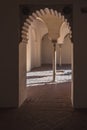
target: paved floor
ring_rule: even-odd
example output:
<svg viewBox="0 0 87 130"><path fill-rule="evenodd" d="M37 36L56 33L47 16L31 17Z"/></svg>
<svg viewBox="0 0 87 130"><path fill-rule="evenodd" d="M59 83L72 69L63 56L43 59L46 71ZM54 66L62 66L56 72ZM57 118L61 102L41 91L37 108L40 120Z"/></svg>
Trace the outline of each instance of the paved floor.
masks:
<svg viewBox="0 0 87 130"><path fill-rule="evenodd" d="M32 69L32 71L28 72L27 71L26 77L27 75L27 80L26 81L27 87L31 86L44 85L49 84L53 84L67 82L71 82L72 78L72 71L70 65L62 65L61 67L57 66L56 74L56 78L55 81L57 82L52 82L53 80L53 73L52 66L50 65L43 65L43 66L36 68Z"/></svg>
<svg viewBox="0 0 87 130"><path fill-rule="evenodd" d="M69 82L62 82L64 83L48 84L43 85L31 86L27 87L27 91L28 97L27 99L22 106L18 109L0 109L0 130L87 130L87 110L76 110L72 108L70 97L71 83Z"/></svg>
<svg viewBox="0 0 87 130"><path fill-rule="evenodd" d="M0 109L0 130L87 130L87 110L74 110L72 107L70 99L70 83L66 82L68 83L63 83L52 85L35 86L29 87L27 88L28 92L28 98L24 103L19 109Z"/></svg>

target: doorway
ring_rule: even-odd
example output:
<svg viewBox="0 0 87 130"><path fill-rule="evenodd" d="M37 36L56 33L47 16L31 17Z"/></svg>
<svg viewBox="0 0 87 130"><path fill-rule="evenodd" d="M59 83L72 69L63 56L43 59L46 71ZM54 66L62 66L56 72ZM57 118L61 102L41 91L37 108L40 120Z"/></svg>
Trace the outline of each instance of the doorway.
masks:
<svg viewBox="0 0 87 130"><path fill-rule="evenodd" d="M29 78L29 84L27 83L27 86L30 86L30 87L33 86L35 84L35 86L38 86L38 83L35 83L33 82L33 85L32 85L32 83L30 84L30 82L32 82L32 79L33 79L33 81L36 81L36 78L39 77L39 79L37 81L41 81L42 83L41 78L44 79L44 76L45 78L47 77L47 75L50 75L51 74L52 75L51 73L50 74L48 72L46 76L46 72L42 70L40 70L41 69L41 65L46 62L46 61L43 60L47 60L47 62L50 61L49 57L50 58L50 55L48 56L48 60L46 59L47 57L46 58L43 58L45 54L40 54L45 51L42 51L42 49L41 49L43 45L42 44L44 43L42 42L44 38L43 38L44 36L46 36L47 33L47 29L45 30L46 31L42 38L42 36L40 33L38 33L36 29L35 26L33 26L33 21L30 28L30 26L28 31L30 32L28 34L31 34L29 36L33 38L29 38L28 43L27 45L28 47L27 47L27 50L30 49L30 51L27 51L27 59L28 59L27 62L28 63L28 68L29 70L27 71L27 82ZM62 77L61 81L64 80L64 75L66 77L68 76L68 79L65 78L70 83L70 82L73 82L71 81L72 79L71 77L72 77L72 70L71 70L71 64L73 64L71 63L72 59L70 59L71 58L70 56L71 56L71 54L72 52L70 51L73 50L71 49L72 47L71 47L71 44L70 47L67 45L67 41L69 41L69 38L67 37L65 38L65 42L66 42L65 47L63 46L63 48L62 48L62 53L61 53L61 56L62 56L62 65L61 66L59 65L58 60L60 59L58 57L59 55L57 54L58 56L57 56L57 68L58 70L57 71L58 72L58 76ZM53 84L57 86L57 84L60 84L58 83L59 82L59 77L58 77L58 82L55 82L55 83L51 82L48 81L48 83L46 82L46 78L45 81L43 85L48 85L49 84L50 85L50 84ZM45 74L41 76L41 72L39 76L38 73L36 71L38 70L39 71L40 70L40 72L42 71L42 74ZM37 24L40 25L40 23L43 24L43 22L42 21L39 21L39 24L38 24L37 19L36 22ZM66 56L65 55L67 55L67 53L66 52L68 52L70 54L69 57L66 58ZM48 68L47 70L49 70L50 68L51 67L51 71L52 71L52 66L49 67ZM27 40L25 37L23 40L26 42ZM67 47L69 47L68 49L69 51L66 50L67 49ZM52 61L48 63L52 63ZM45 66L46 68L45 69L47 68L47 66ZM42 84L39 84L39 86ZM37 25L36 27L38 27ZM28 55L30 53L30 55ZM28 60L30 60L29 62ZM43 28L40 28L43 29ZM58 50L58 47L57 47ZM32 19L32 17L31 18ZM27 24L26 25L27 26ZM40 37L38 38L38 37ZM30 40L32 40L30 41ZM31 42L31 41L33 41ZM33 43L31 44L31 43ZM68 46L66 47L66 46ZM44 55L42 56L42 55ZM28 57L28 56L30 56ZM36 60L36 59L38 59ZM42 67L42 68L44 68ZM68 71L67 70L68 69ZM32 74L30 75L30 74ZM29 21L28 21L29 22ZM44 25L45 26L45 25ZM38 34L39 34L39 35ZM47 42L48 43L48 42ZM71 48L70 47L71 47ZM70 49L71 49L71 50ZM66 51L65 50L66 50ZM65 61L64 61L65 60ZM30 67L30 68L29 68ZM36 73L36 74L35 73ZM57 76L56 76L57 77ZM34 79L35 78L35 79ZM70 78L70 79L69 78ZM31 80L30 79L31 79ZM69 84L70 85L70 84ZM65 85L64 86L65 86Z"/></svg>

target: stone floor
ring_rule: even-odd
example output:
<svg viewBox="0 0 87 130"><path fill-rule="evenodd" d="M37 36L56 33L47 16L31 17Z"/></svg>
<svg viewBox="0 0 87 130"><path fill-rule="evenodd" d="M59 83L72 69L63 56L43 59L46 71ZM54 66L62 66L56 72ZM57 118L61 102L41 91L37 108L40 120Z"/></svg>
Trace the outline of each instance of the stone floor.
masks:
<svg viewBox="0 0 87 130"><path fill-rule="evenodd" d="M27 87L27 94L28 98L27 99L22 106L18 109L10 109L12 108L6 109L0 109L0 130L87 130L87 110L76 110L72 107L71 102L70 96L71 84L70 82L64 82L62 83L51 84L39 85L31 86Z"/></svg>
<svg viewBox="0 0 87 130"><path fill-rule="evenodd" d="M72 71L70 65L62 65L61 67L57 65L56 75L55 82L51 82L53 81L53 73L52 66L50 65L43 65L40 67L34 68L29 72L27 72L26 77L27 75L27 80L26 81L27 87L31 86L44 85L49 84L53 84L67 82L71 82L72 78Z"/></svg>

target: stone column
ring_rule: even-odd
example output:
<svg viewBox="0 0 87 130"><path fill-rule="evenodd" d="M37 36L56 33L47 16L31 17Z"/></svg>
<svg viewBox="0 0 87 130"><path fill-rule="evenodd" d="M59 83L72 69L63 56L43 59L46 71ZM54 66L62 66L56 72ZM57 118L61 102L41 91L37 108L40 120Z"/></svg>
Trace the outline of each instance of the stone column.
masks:
<svg viewBox="0 0 87 130"><path fill-rule="evenodd" d="M61 53L62 55L62 44L59 44L59 65L61 68L62 62L62 58Z"/></svg>
<svg viewBox="0 0 87 130"><path fill-rule="evenodd" d="M53 82L55 82L56 74L56 46L57 40L52 40L53 46Z"/></svg>

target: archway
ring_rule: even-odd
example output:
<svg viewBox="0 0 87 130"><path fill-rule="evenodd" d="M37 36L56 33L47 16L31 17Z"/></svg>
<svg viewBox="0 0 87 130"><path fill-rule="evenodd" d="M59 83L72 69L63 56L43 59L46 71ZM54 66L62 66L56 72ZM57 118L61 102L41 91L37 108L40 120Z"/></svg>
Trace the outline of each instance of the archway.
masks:
<svg viewBox="0 0 87 130"><path fill-rule="evenodd" d="M60 32L61 34L60 29L63 23L65 23L68 28L69 31L70 29L70 28L66 20L65 18L64 20L64 16L63 16L55 10L49 9L47 8L43 10L41 9L40 11L36 11L36 13L32 13L32 16L29 16L29 17L24 24L22 32L22 37L21 35L22 39L22 43L28 43L29 37L29 29L31 25L32 22L37 19L41 20L43 22L47 22L45 23L46 25L47 27L48 25L48 35L49 39L51 39L54 45L55 43L56 44L58 37L60 37ZM58 23L58 26L56 27L52 27L51 25L56 23L58 21L57 25ZM71 35L71 32L68 32L69 35ZM63 38L64 40L65 35L65 33ZM53 19L53 20L51 23L50 21ZM50 20L47 19L51 18L50 19ZM66 34L68 33L66 32L65 32ZM54 46L55 49L55 44ZM53 66L55 67L55 65ZM55 68L53 69L55 70Z"/></svg>

